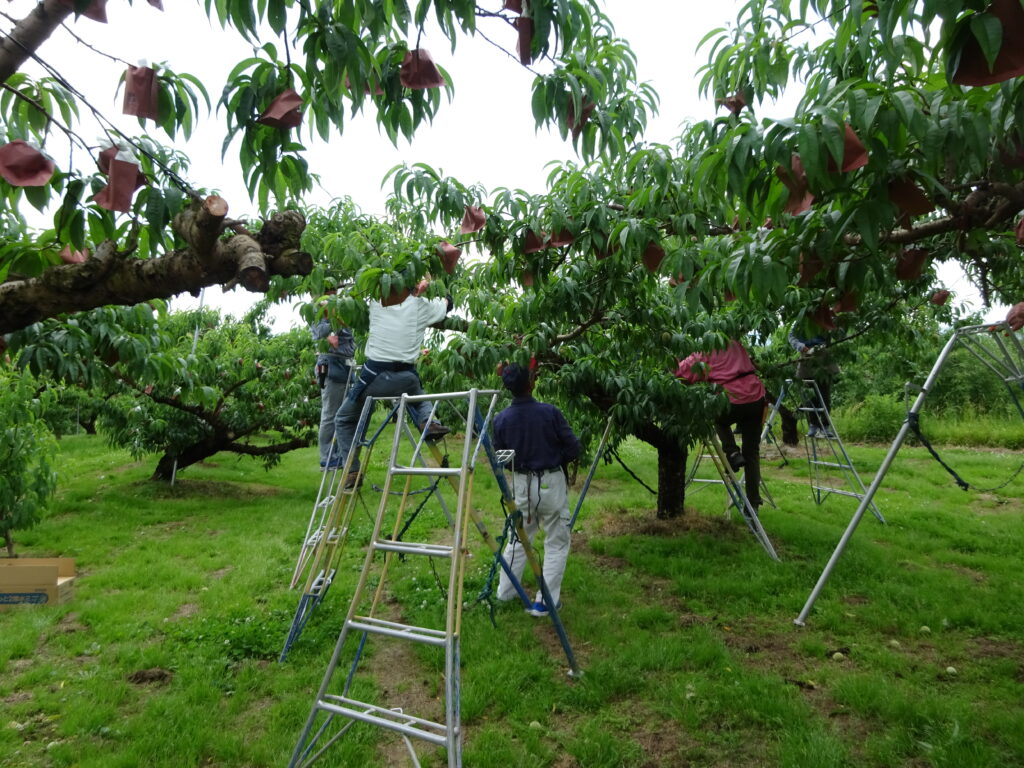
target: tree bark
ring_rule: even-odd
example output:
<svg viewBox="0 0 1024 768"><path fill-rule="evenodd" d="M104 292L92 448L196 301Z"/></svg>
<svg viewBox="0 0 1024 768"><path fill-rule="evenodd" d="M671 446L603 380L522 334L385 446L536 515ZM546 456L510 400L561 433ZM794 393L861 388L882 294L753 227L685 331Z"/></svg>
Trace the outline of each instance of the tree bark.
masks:
<svg viewBox="0 0 1024 768"><path fill-rule="evenodd" d="M53 32L73 11L72 7L64 6L57 0L44 0L35 7L31 13L17 23L9 36L0 38L0 83L6 82L9 77L18 71L24 63Z"/></svg>
<svg viewBox="0 0 1024 768"><path fill-rule="evenodd" d="M4 540L7 552L8 557L13 558L15 557L14 550L14 543L11 531L6 529L4 532Z"/></svg>
<svg viewBox="0 0 1024 768"><path fill-rule="evenodd" d="M196 295L206 286L232 284L245 274L244 286L265 291L269 275L308 275L312 270L311 255L291 248L276 257L260 252L249 235L237 235L225 240L217 239L227 208L210 204L212 197L198 210L178 218L174 224L191 247L161 257L146 259L134 259L118 253L115 244L108 241L99 246L94 256L83 263L54 266L38 277L0 284L0 334L12 332L49 317L71 312L83 311L110 304L132 305L155 298L169 298L186 291Z"/></svg>
<svg viewBox="0 0 1024 768"><path fill-rule="evenodd" d="M658 488L657 517L661 519L670 519L679 517L684 514L686 464L688 453L688 449L664 440L660 445L656 446L658 454Z"/></svg>

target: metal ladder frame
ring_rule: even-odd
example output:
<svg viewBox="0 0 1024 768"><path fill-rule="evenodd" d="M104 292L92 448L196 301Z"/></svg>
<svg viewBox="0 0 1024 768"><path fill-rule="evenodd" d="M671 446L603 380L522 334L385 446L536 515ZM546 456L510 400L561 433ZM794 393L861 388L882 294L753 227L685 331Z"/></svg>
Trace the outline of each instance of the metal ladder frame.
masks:
<svg viewBox="0 0 1024 768"><path fill-rule="evenodd" d="M699 450L690 452L694 457L693 463L686 473L685 482L685 487L689 487L694 484L701 486L693 489L693 494L707 485L726 485L726 481L720 471L718 479L697 477L700 465L705 458L714 460L715 456L706 450L709 444L709 440L702 440L699 444ZM778 508L769 490L762 474L759 484L762 495L772 508ZM743 477L743 470L732 470L729 464L730 470L736 477L737 481L741 481ZM727 505L729 509L735 507L731 494ZM762 428L761 440L762 444L765 438L766 428ZM741 484L741 488L745 500L745 485ZM716 434L714 438L718 441L721 448L720 441Z"/></svg>
<svg viewBox="0 0 1024 768"><path fill-rule="evenodd" d="M289 764L290 768L310 766L358 721L397 731L404 741L414 765L420 766L410 739L417 738L447 748L449 768L461 767L460 681L459 672L461 626L466 540L471 519L508 574L512 574L492 536L488 533L471 501L476 458L482 446L504 494L508 492L498 455L491 448L487 430L498 392L473 390L467 392L416 396L402 395L399 407L399 423L403 423L407 402L433 401L432 420L439 401L469 397L460 468L442 467L439 447L421 438L415 443L412 464L416 464L424 447L431 453L437 466L397 466L396 460L400 443L400 430L396 429L386 479L362 571L324 679ZM368 638L370 634L420 642L445 648L445 724L437 723L404 713L401 709L355 701L347 695ZM445 630L417 627L379 619L373 615L383 596L388 568L394 554L449 558L450 562ZM416 476L432 476L448 479L457 493L456 513L450 525L452 546L402 542L397 539L408 498L411 480ZM341 695L328 694L345 642L353 631L362 633ZM390 540L379 538L384 518L388 511L394 477L406 477ZM368 616L357 616L377 552L385 553ZM547 601L551 601L535 552L524 537L524 549ZM572 672L580 674L555 608L550 613L568 655ZM485 419L480 416L475 403L479 394L491 395L491 406ZM334 734L327 733L336 716L348 719ZM531 602L514 576L512 581L525 606ZM517 529L522 532L522 520L513 503L513 514L518 514ZM327 716L314 733L319 712Z"/></svg>
<svg viewBox="0 0 1024 768"><path fill-rule="evenodd" d="M774 432L775 419L779 414L785 392L784 385L778 396L769 410L764 422L760 439L761 444L765 444L769 443L777 450L782 461L779 467L784 467L789 464L788 460Z"/></svg>
<svg viewBox="0 0 1024 768"><path fill-rule="evenodd" d="M894 440L867 490L794 623L799 626L804 626L808 616L875 495L910 430L910 422L920 411L927 396L931 392L940 373L955 346L960 342L985 365L995 372L1005 383L1018 410L1024 419L1024 411L1013 385L1024 388L1024 345L1005 321L1000 323L961 327L954 331L940 352ZM1006 368L1002 371L992 363L999 359L987 353L979 353L981 346L974 337L986 333L990 334L1004 358L999 362Z"/></svg>
<svg viewBox="0 0 1024 768"><path fill-rule="evenodd" d="M797 395L801 400L796 412L805 414L816 413L820 422L827 425L828 436L803 436L810 474L810 484L812 497L817 505L821 505L829 495L833 494L863 499L866 493L866 488L849 455L827 408L819 387L814 379L786 379L766 421L766 428L772 424L787 393ZM849 488L841 488L826 484L823 478L825 468L840 470ZM872 513L880 523L885 523L885 519L873 501L870 506ZM828 453L821 449L819 441L828 443ZM809 401L814 402L813 406L803 405Z"/></svg>
<svg viewBox="0 0 1024 768"><path fill-rule="evenodd" d="M720 476L721 481L709 480L702 480L698 482L713 483L721 483L725 488L730 500L727 510L735 507L740 513L751 532L772 559L778 562L779 558L769 538L761 525L757 512L750 503L746 496L743 484L729 464L718 436L713 431L710 437L704 443L714 449L708 455Z"/></svg>
<svg viewBox="0 0 1024 768"><path fill-rule="evenodd" d="M282 663L332 584L337 568L337 563L345 547L362 481L362 470L354 488L346 489L344 485L353 464L365 447L368 451L367 465L377 440L399 409L399 397L367 397L359 418L351 447L344 467L324 472L293 574L290 588L294 588L303 580L304 586L279 659ZM394 402L394 406L378 428L369 438L364 437L376 402ZM413 446L417 443L405 420L396 422L395 434L402 433ZM442 496L431 488L423 490L436 496L450 524L452 519Z"/></svg>

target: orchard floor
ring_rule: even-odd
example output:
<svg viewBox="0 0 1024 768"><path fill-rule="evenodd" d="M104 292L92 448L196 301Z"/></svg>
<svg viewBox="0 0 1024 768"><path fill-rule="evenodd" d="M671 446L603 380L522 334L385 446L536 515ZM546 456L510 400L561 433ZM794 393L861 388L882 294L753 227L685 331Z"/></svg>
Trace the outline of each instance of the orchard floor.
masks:
<svg viewBox="0 0 1024 768"><path fill-rule="evenodd" d="M810 494L807 461L800 451L764 454L764 476L778 508L764 507L760 518L781 559L771 561L736 514L728 515L722 486L689 486L686 516L669 521L655 518L651 494L616 464L601 464L579 519L564 585L561 616L584 676L572 680L551 622L532 618L513 605L474 602L487 586L492 557L479 539L471 536L461 640L461 696L464 766L716 766L1024 766L1024 587L1019 576L1024 537L1021 476L997 492L963 492L921 448L903 448L876 498L887 525L866 514L803 628L793 622L856 507L856 499L833 494L817 505ZM50 517L15 538L21 556L75 556L79 572L74 600L63 606L20 608L0 615L0 764L6 768L154 766L287 766L322 678L360 567L377 495L372 488L374 465L332 586L282 663L277 662L300 596L288 587L320 478L311 449L291 453L272 472L225 454L183 473L173 489L147 481L154 461L138 462L85 436L62 440L62 484ZM443 710L443 664L439 653L395 641L370 643L354 684L361 694L436 719ZM389 616L416 625L435 625L444 614L443 570L410 558L390 569L384 598ZM362 725L331 747L318 766L409 765L402 743ZM980 486L996 486L1018 469L1019 453L948 448L942 454L964 477ZM656 478L656 458L644 445L627 442L618 454L647 485ZM496 534L503 520L492 478L479 477L474 500ZM848 451L866 484L882 460L886 447L851 445ZM443 514L428 503L408 534L416 540L443 536ZM443 751L419 744L422 765L447 765Z"/></svg>

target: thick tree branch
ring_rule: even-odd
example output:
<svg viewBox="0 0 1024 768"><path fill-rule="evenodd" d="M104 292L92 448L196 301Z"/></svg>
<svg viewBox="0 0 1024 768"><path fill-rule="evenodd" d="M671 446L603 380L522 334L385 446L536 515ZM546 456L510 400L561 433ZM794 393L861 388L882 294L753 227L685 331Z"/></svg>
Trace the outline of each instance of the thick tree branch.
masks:
<svg viewBox="0 0 1024 768"><path fill-rule="evenodd" d="M16 24L9 36L0 38L0 83L4 82L21 68L24 63L72 12L72 7L63 5L57 0L42 0L30 14Z"/></svg>
<svg viewBox="0 0 1024 768"><path fill-rule="evenodd" d="M262 446L258 446L232 441L227 444L222 450L227 450L236 453L252 456L263 456L288 453L289 451L306 447L310 444L310 440L302 438L294 438L286 442Z"/></svg>
<svg viewBox="0 0 1024 768"><path fill-rule="evenodd" d="M262 252L254 239L246 235L236 235L226 240L217 240L227 209L220 198L209 198L201 209L176 221L180 234L192 246L162 257L143 260L119 257L113 243L102 243L94 257L83 263L51 267L39 277L0 284L0 333L9 333L51 316L91 309L109 304L132 305L155 298L169 298L186 291L196 295L206 286L234 284L235 280L251 291L265 292L271 275L289 276L309 274L312 270L312 256L290 247L275 257Z"/></svg>

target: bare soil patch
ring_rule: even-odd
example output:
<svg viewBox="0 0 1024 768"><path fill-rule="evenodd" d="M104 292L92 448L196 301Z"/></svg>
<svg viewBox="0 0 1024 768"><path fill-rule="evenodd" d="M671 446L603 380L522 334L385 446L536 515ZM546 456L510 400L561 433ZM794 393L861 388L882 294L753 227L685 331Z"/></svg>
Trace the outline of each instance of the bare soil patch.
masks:
<svg viewBox="0 0 1024 768"><path fill-rule="evenodd" d="M61 617L59 621L52 627L51 632L54 634L69 634L81 631L85 631L90 630L88 626L78 621L78 613L71 612Z"/></svg>
<svg viewBox="0 0 1024 768"><path fill-rule="evenodd" d="M148 495L158 499L165 499L199 497L207 498L250 499L274 496L280 494L280 489L273 486L255 483L243 483L194 479L178 479L173 486L148 480L141 481L135 484Z"/></svg>
<svg viewBox="0 0 1024 768"><path fill-rule="evenodd" d="M404 713L440 723L445 721L444 679L434 679L434 673L423 666L417 657L412 643L384 638L371 638L372 652L361 660L360 671L374 680L380 691L379 705L401 708ZM378 749L379 765L409 765L408 749L398 733L381 729L383 737ZM393 621L403 621L389 601L390 609L378 612L378 617ZM419 755L425 754L423 742L413 741ZM335 674L335 681L348 672L339 670Z"/></svg>
<svg viewBox="0 0 1024 768"><path fill-rule="evenodd" d="M128 681L138 685L162 685L168 683L173 677L173 673L165 669L155 667L136 671L127 676Z"/></svg>
<svg viewBox="0 0 1024 768"><path fill-rule="evenodd" d="M199 605L192 603L183 603L167 620L170 622L176 622L196 615L199 611Z"/></svg>
<svg viewBox="0 0 1024 768"><path fill-rule="evenodd" d="M726 537L735 537L741 529L724 516L707 516L689 509L684 515L675 518L663 519L657 518L653 510L645 510L640 515L621 509L615 512L607 512L591 522L596 526L592 532L607 537L614 537L632 535L671 538L697 533Z"/></svg>

